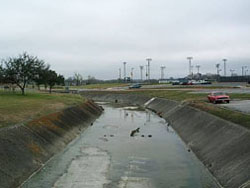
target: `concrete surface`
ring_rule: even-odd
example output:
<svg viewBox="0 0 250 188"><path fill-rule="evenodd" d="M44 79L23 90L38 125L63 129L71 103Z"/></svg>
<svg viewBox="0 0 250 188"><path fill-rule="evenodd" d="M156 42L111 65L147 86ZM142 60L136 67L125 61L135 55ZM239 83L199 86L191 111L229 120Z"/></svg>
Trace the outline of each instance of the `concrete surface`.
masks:
<svg viewBox="0 0 250 188"><path fill-rule="evenodd" d="M222 106L226 108L228 108L232 110L240 111L241 112L250 114L250 100L243 100L239 101L232 101L228 104L219 104Z"/></svg>

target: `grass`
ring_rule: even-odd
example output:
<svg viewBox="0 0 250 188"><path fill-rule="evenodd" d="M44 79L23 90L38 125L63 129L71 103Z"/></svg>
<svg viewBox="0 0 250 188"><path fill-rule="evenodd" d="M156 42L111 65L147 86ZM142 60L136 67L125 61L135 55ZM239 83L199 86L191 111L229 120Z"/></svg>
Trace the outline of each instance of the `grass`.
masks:
<svg viewBox="0 0 250 188"><path fill-rule="evenodd" d="M209 104L203 103L199 103L195 102L190 105L197 108L198 108L202 110L210 113L221 118L235 123L243 126L249 129L250 129L250 115L235 111L233 111L229 109L217 107L216 105Z"/></svg>
<svg viewBox="0 0 250 188"><path fill-rule="evenodd" d="M2 127L11 125L23 122L35 118L64 109L68 107L83 103L84 99L80 95L62 94L34 93L29 93L24 96L18 93L14 93L2 91L0 91L0 128Z"/></svg>
<svg viewBox="0 0 250 188"><path fill-rule="evenodd" d="M80 86L70 86L70 89L105 89L113 87L119 87L128 86L128 84L124 83L104 83L102 84L92 84Z"/></svg>

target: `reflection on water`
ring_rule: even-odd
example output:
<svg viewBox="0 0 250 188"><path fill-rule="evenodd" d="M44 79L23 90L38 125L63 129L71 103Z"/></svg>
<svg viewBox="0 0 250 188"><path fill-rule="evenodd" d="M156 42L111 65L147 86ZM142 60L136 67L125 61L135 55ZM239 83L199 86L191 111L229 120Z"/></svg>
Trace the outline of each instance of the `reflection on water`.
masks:
<svg viewBox="0 0 250 188"><path fill-rule="evenodd" d="M133 187L134 188L163 188L172 187L170 188L185 187L195 188L204 187L217 187L217 186L210 174L203 167L193 154L187 151L186 147L171 127L167 124L165 120L160 118L155 114L149 111L138 111L120 107L116 108L106 105L103 115L76 140L60 154L59 154L45 166L45 168L27 182L23 187L52 187L55 185L60 185L60 187L96 187L125 188ZM140 128L134 137L130 137L131 131Z"/></svg>

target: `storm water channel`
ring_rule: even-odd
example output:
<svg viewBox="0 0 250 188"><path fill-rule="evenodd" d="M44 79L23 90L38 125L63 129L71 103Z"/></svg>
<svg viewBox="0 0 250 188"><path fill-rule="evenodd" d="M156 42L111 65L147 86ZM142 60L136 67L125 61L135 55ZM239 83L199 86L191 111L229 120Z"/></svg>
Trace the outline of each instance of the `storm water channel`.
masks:
<svg viewBox="0 0 250 188"><path fill-rule="evenodd" d="M108 104L102 104L105 110L103 114L88 128L63 151L54 157L38 172L34 175L21 186L24 188L47 188L51 187L60 188L123 188L180 188L188 187L192 188L207 187L218 187L214 179L197 159L192 152L189 152L186 146L172 128L161 118L152 112L147 110L137 110L133 107L112 106ZM130 135L131 131L140 128L140 129L132 138Z"/></svg>

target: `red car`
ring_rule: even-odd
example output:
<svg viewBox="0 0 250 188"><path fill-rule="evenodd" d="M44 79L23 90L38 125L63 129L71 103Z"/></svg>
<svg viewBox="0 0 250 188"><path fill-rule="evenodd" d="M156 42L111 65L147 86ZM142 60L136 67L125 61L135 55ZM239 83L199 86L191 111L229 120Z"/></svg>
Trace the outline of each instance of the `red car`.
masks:
<svg viewBox="0 0 250 188"><path fill-rule="evenodd" d="M208 95L208 100L213 103L216 104L218 102L225 102L229 103L230 101L230 97L224 93L222 92L212 92L212 93Z"/></svg>

